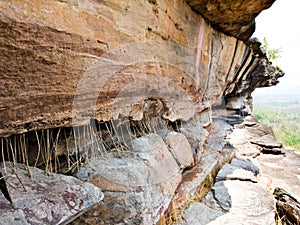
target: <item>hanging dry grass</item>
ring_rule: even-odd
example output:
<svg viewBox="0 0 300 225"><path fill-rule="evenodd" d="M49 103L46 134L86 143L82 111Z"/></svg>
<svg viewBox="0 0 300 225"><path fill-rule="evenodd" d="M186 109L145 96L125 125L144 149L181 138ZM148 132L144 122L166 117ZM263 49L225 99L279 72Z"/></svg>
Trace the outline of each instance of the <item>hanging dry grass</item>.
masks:
<svg viewBox="0 0 300 225"><path fill-rule="evenodd" d="M31 175L30 167L36 167L45 170L46 173L51 173L53 172L67 174L73 174L78 170L82 163L88 163L98 158L108 157L108 153L112 153L116 157L121 157L132 149L132 139L152 133L162 133L168 130L179 130L181 126L181 122L169 122L159 117L144 119L140 121L134 121L127 119L112 120L105 122L99 122L92 120L88 125L69 128L57 128L24 133L5 138L0 138L1 147L0 154L0 159L5 169L7 160L13 162L16 173L17 163L22 164L27 168L29 177Z"/></svg>

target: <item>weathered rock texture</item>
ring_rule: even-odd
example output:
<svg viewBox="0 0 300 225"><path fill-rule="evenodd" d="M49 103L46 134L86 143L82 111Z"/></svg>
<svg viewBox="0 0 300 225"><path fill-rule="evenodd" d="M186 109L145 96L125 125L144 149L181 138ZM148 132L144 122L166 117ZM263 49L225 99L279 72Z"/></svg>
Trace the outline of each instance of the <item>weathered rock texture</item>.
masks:
<svg viewBox="0 0 300 225"><path fill-rule="evenodd" d="M25 168L19 165L13 165L10 161L0 167L1 181L0 186L2 193L0 193L0 225L13 224L66 224L74 219L94 205L100 202L103 198L103 194L100 189L90 183L81 181L73 177L56 174L46 175L42 170L35 168Z"/></svg>
<svg viewBox="0 0 300 225"><path fill-rule="evenodd" d="M276 218L276 224L294 224L299 225L300 223L300 202L284 190L280 188L276 188L274 192L274 195L277 201L276 202L276 207L277 211Z"/></svg>
<svg viewBox="0 0 300 225"><path fill-rule="evenodd" d="M244 121L239 114L213 116L214 109L221 108L225 114L225 108L244 113L251 113L251 93L255 88L275 85L284 72L273 67L260 49L260 45L255 39L247 40L253 30L253 19L262 10L270 6L273 1L254 2L216 1L150 0L134 1L58 0L48 1L2 0L0 4L0 84L5 88L0 89L0 137L1 147L0 156L5 159L38 166L47 172L56 171L73 175L85 182L89 182L102 189L105 195L104 200L71 223L76 224L149 224L174 222L175 215L192 201L202 199L213 185L214 178L220 168L235 156L235 150L226 138L233 131L233 125ZM237 174L219 177L220 190L225 188L223 184L231 183L233 193L252 186L257 192L262 190L255 184L256 172L250 172L242 166ZM280 149L281 145L277 143L271 147L264 138L252 140L252 145L268 150ZM250 185L240 184L236 179L243 175ZM3 179L3 186L9 184L9 179ZM23 213L17 207L13 214Z"/></svg>
<svg viewBox="0 0 300 225"><path fill-rule="evenodd" d="M157 114L171 120L182 119L187 120L203 109L221 101L224 91L234 97L241 91L234 89L236 84L240 84L249 77L262 76L251 69L262 63L253 56L251 50L243 42L214 30L184 1L126 1L121 3L117 1L95 1L91 0L81 1L13 1L3 0L0 5L0 49L1 75L0 82L3 87L0 91L0 135L4 136L34 130L73 125L71 124L87 124L90 118L95 118L99 121L121 116L131 116L135 119L141 119L146 102L150 98L156 98L162 101L164 107ZM235 11L241 8L240 15L248 15L248 4L251 5L251 20L270 3L252 2L237 5ZM221 3L222 11L232 9L231 3ZM211 13L219 14L217 9L211 8ZM263 76L264 81L272 78ZM246 89L242 89L243 97Z"/></svg>
<svg viewBox="0 0 300 225"><path fill-rule="evenodd" d="M270 127L258 123L256 119L252 117L246 117L243 123L235 126L234 132L230 136L231 142L238 151L239 155L246 156L250 156L255 164L258 165L262 172L260 176L260 182L273 191L277 186L285 190L296 198L300 200L300 176L299 165L300 155L291 150L284 149L281 143L276 140L274 136L274 133Z"/></svg>
<svg viewBox="0 0 300 225"><path fill-rule="evenodd" d="M201 202L193 202L181 215L182 218L178 225L194 225L217 224L270 224L268 225L274 224L274 211L275 207L272 194L264 187L257 183L258 168L253 165L250 161L242 159L234 159L230 164L228 163L224 165L217 175L216 182L211 190Z"/></svg>
<svg viewBox="0 0 300 225"><path fill-rule="evenodd" d="M174 159L171 154L176 148L169 152L168 148L160 136L156 134L152 134L133 140L133 153L137 157L124 156L121 158L110 158L97 161L80 169L77 175L79 179L88 181L101 188L104 192L106 197L103 203L97 205L88 213L79 219L79 224L85 223L100 224L116 224L124 222L128 224L154 224L160 219L161 213L166 210L175 191L178 184L181 180L181 175L180 166L185 157L175 156ZM188 147L180 149L183 152L188 152ZM179 143L186 143L179 139ZM180 162L177 165L176 161ZM96 213L97 216L92 216Z"/></svg>
<svg viewBox="0 0 300 225"><path fill-rule="evenodd" d="M179 133L172 131L168 133L161 133L162 138L156 134L151 134L132 140L133 150L131 154L123 154L121 158L114 158L102 159L89 163L78 171L76 176L83 181L88 181L101 188L105 195L104 201L96 205L91 210L71 223L76 224L147 224L166 223L173 212L184 205L200 192L203 185L206 185L206 180L212 178L225 162L229 162L234 156L234 151L225 147L227 142L224 138L230 131L225 127L230 128L229 124L222 120L218 120L211 124L211 131L209 137L206 136L205 132L201 132L203 121L198 123L188 124L183 124L182 129L189 132L189 136L198 136L198 140L188 142L183 133ZM197 152L194 159L190 142L198 147L192 149ZM201 138L207 138L207 143L202 143ZM190 162L197 162L193 167ZM201 157L201 163L197 158ZM165 212L166 216L162 217ZM176 154L179 150L180 154ZM178 137L172 140L176 136Z"/></svg>
<svg viewBox="0 0 300 225"><path fill-rule="evenodd" d="M247 42L253 33L255 29L255 23L254 19L261 11L270 7L276 0L266 0L258 1L252 0L248 1L230 0L232 1L220 0L186 0L191 5L193 9L200 13L203 17L210 21L213 27L222 31L225 33L236 37Z"/></svg>
<svg viewBox="0 0 300 225"><path fill-rule="evenodd" d="M282 144L276 141L272 129L267 126L259 124L256 119L250 116L244 118L236 116L229 115L225 118L226 111L217 113L226 121L233 125L233 130L225 138L235 150L236 158L224 165L215 177L213 186L204 198L197 199L193 199L183 211L179 210L177 224L266 224L299 224L299 191L300 184L299 159L299 155L293 151L282 148Z"/></svg>

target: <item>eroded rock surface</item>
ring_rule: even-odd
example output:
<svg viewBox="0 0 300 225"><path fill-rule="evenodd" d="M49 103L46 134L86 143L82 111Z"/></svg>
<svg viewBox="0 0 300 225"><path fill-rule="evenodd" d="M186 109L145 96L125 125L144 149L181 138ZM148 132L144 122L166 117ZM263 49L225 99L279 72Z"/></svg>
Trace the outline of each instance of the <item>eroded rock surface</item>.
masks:
<svg viewBox="0 0 300 225"><path fill-rule="evenodd" d="M299 162L299 154L295 153L294 151L282 148L282 144L275 139L273 131L267 126L258 123L256 119L251 116L244 117L230 114L229 111L220 110L214 113L223 119L223 121L232 126L232 132L230 132L222 139L229 141L231 148L234 148L237 157L223 166L215 177L215 181L214 185L204 198L196 199L178 216L181 219L176 224L266 224L274 224L276 219L276 224L299 224L299 190L300 185ZM229 130L224 126L218 130Z"/></svg>
<svg viewBox="0 0 300 225"><path fill-rule="evenodd" d="M47 175L44 171L36 168L25 168L20 165L14 165L7 161L4 167L3 163L0 168L1 180L0 187L2 192L0 194L0 214L1 218L0 225L15 224L66 224L99 202L103 199L103 194L99 188L90 183L81 181L73 177L56 174Z"/></svg>
<svg viewBox="0 0 300 225"><path fill-rule="evenodd" d="M192 8L198 12L211 22L212 26L228 34L236 37L247 42L253 33L255 29L255 23L254 19L261 11L266 9L270 7L276 0L269 0L257 1L253 0L244 2L237 0L228 1L224 0L186 0L192 7Z"/></svg>
<svg viewBox="0 0 300 225"><path fill-rule="evenodd" d="M183 225L184 224L233 224L274 224L274 213L275 207L272 193L265 186L260 184L258 176L260 173L260 169L248 158L234 158L231 162L224 165L215 177L215 183L213 187L201 201L197 200L189 205L181 214L180 220L177 224ZM234 135L234 129L232 134L230 131L227 135L220 139L226 140L226 137ZM232 123L234 121L233 116L229 116L227 120ZM234 150L239 154L238 148ZM239 121L238 117L236 117L235 121ZM224 128L220 128L220 130L225 130ZM222 118L226 120L226 116ZM229 141L234 138L233 136Z"/></svg>
<svg viewBox="0 0 300 225"><path fill-rule="evenodd" d="M300 155L292 150L284 149L281 143L277 141L271 128L265 125L259 124L255 118L251 117L246 117L244 123L236 126L230 138L233 145L238 150L238 154L245 156L251 156L256 165L260 168L261 172L260 178L260 182L272 190L278 187L282 188L299 200L300 196L300 173L299 169Z"/></svg>
<svg viewBox="0 0 300 225"><path fill-rule="evenodd" d="M38 2L17 0L12 2L5 0L0 3L0 27L1 31L0 40L1 83L5 88L1 89L0 136L6 136L27 131L86 124L93 118L99 121L129 116L138 121L147 114L148 102L154 99L161 102L159 110L154 110L158 115L173 121L177 119L187 120L195 116L196 112L211 106L222 100L224 91L232 98L242 92L247 99L249 94L246 90L252 77L260 77L258 82L251 83L250 88L260 86L260 83L276 83L272 72L267 76L263 73L252 74L249 68L270 67L266 61L259 61L247 45L233 37L229 37L215 30L184 1L127 1L121 4L112 0L103 2L90 0L82 1L54 1ZM240 15L249 14L247 4L252 5L250 12L252 19L260 11L271 4L267 1L259 7L252 0L249 4L231 3L241 10ZM242 86L242 90L235 90L236 87L244 80L247 84ZM227 15L212 8L216 15ZM222 1L221 7L225 9L231 8L230 3L225 7Z"/></svg>
<svg viewBox="0 0 300 225"><path fill-rule="evenodd" d="M294 224L299 225L300 223L300 202L283 189L279 188L275 188L274 193L274 194L276 201L276 207L277 211L276 218L276 223L279 224L285 224L289 225L290 224Z"/></svg>
<svg viewBox="0 0 300 225"><path fill-rule="evenodd" d="M259 185L254 183L236 180L229 180L216 183L212 190L212 193L209 193L204 200L205 203L193 203L182 213L182 219L178 224L194 225L217 224L267 224L269 225L274 224L274 203L272 193Z"/></svg>
<svg viewBox="0 0 300 225"><path fill-rule="evenodd" d="M251 93L255 88L276 85L283 72L271 65L256 40L247 41L253 27L253 19L259 12L272 4L272 0L260 2L214 1L180 1L176 0L136 1L55 0L51 1L3 0L0 4L0 82L4 88L0 89L0 126L1 156L8 160L16 156L12 161L18 160L25 164L31 163L48 171L49 164L59 161L67 165L67 170L60 170L80 179L53 174L46 176L38 168L32 168L32 173L37 174L37 180L25 177L23 169L21 178L9 176L2 180L8 184L12 181L18 190L9 187L7 194L4 184L0 198L6 211L5 224L60 223L87 224L152 224L165 222L190 202L203 197L213 185L213 179L221 167L235 156L234 147L241 147L252 155L279 152L278 158L284 156L281 144L270 140L272 133L260 128L254 120L241 125L243 118L238 114L226 112L225 107L244 115L251 113ZM238 223L248 216L255 221L268 222L271 208L268 204L262 211L266 214L255 214L254 201L260 205L253 193L260 192L269 204L269 193L257 183L258 169L245 158L226 164L217 177L217 182L206 200L214 206L209 208L202 204L203 213L213 211L205 220L215 219L223 224L233 215ZM235 124L245 142L229 142L228 138ZM222 113L217 116L211 113L214 106L222 108ZM40 188L55 198L49 200L39 193ZM246 189L250 194L243 197L236 194ZM14 196L33 197L26 202ZM257 129L258 137L252 138L254 132L249 127ZM93 205L102 199L101 187L106 197L99 204ZM35 190L26 192L21 189L28 187ZM37 202L43 211L35 211ZM75 220L78 213L86 213ZM57 211L49 211L54 206ZM31 155L28 160L24 155ZM239 210L245 210L243 215ZM219 29L215 30L210 24Z"/></svg>
<svg viewBox="0 0 300 225"><path fill-rule="evenodd" d="M164 212L170 203L172 197L181 179L181 171L179 166L183 165L177 155L170 154L175 151L186 152L191 151L188 143L186 143L186 139L178 139L176 145L169 151L162 138L156 134L151 134L133 140L133 156L124 154L121 158L109 158L92 162L80 169L77 175L79 179L88 181L101 188L105 192L106 199L76 221L72 224L115 224L119 223L134 224L155 224L159 219L162 212ZM177 149L178 145L182 147L186 144L188 148L183 148Z"/></svg>

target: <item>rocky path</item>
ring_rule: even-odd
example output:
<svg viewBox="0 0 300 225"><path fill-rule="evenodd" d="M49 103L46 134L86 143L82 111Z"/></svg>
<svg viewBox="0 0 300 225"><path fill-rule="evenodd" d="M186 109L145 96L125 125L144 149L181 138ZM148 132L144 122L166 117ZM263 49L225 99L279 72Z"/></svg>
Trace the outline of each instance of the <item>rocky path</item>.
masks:
<svg viewBox="0 0 300 225"><path fill-rule="evenodd" d="M235 140L234 146L235 146L239 155L249 157L253 162L256 165L260 168L260 172L259 183L263 185L273 192L276 187L282 188L299 200L300 198L300 154L292 150L286 149L283 148L281 143L278 142L274 137L273 131L267 126L259 124L254 118L248 117L240 127L237 127L231 135L231 139ZM247 142L238 142L244 137L248 137ZM243 151L248 148L247 152Z"/></svg>
<svg viewBox="0 0 300 225"><path fill-rule="evenodd" d="M274 224L276 215L278 224L299 224L300 214L299 202L300 196L300 155L291 150L284 149L281 144L274 137L273 131L269 127L259 124L255 118L249 116L241 123L232 116L229 116L224 119L233 125L233 132L227 138L232 146L236 149L236 158L230 163L225 164L216 176L215 183L213 187L201 202L194 202L182 212L180 221L176 224L180 225L225 224ZM274 198L273 193L276 188L275 195L276 199Z"/></svg>

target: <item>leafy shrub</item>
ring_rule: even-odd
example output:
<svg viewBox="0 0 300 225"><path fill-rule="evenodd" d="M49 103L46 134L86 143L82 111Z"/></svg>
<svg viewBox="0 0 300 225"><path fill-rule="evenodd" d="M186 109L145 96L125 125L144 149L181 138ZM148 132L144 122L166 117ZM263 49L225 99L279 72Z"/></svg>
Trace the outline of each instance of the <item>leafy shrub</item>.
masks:
<svg viewBox="0 0 300 225"><path fill-rule="evenodd" d="M270 61L274 62L276 59L281 57L280 52L281 54L281 49L279 48L274 49L269 47L269 45L266 39L266 37L264 37L263 42L263 47L266 52L267 56Z"/></svg>

